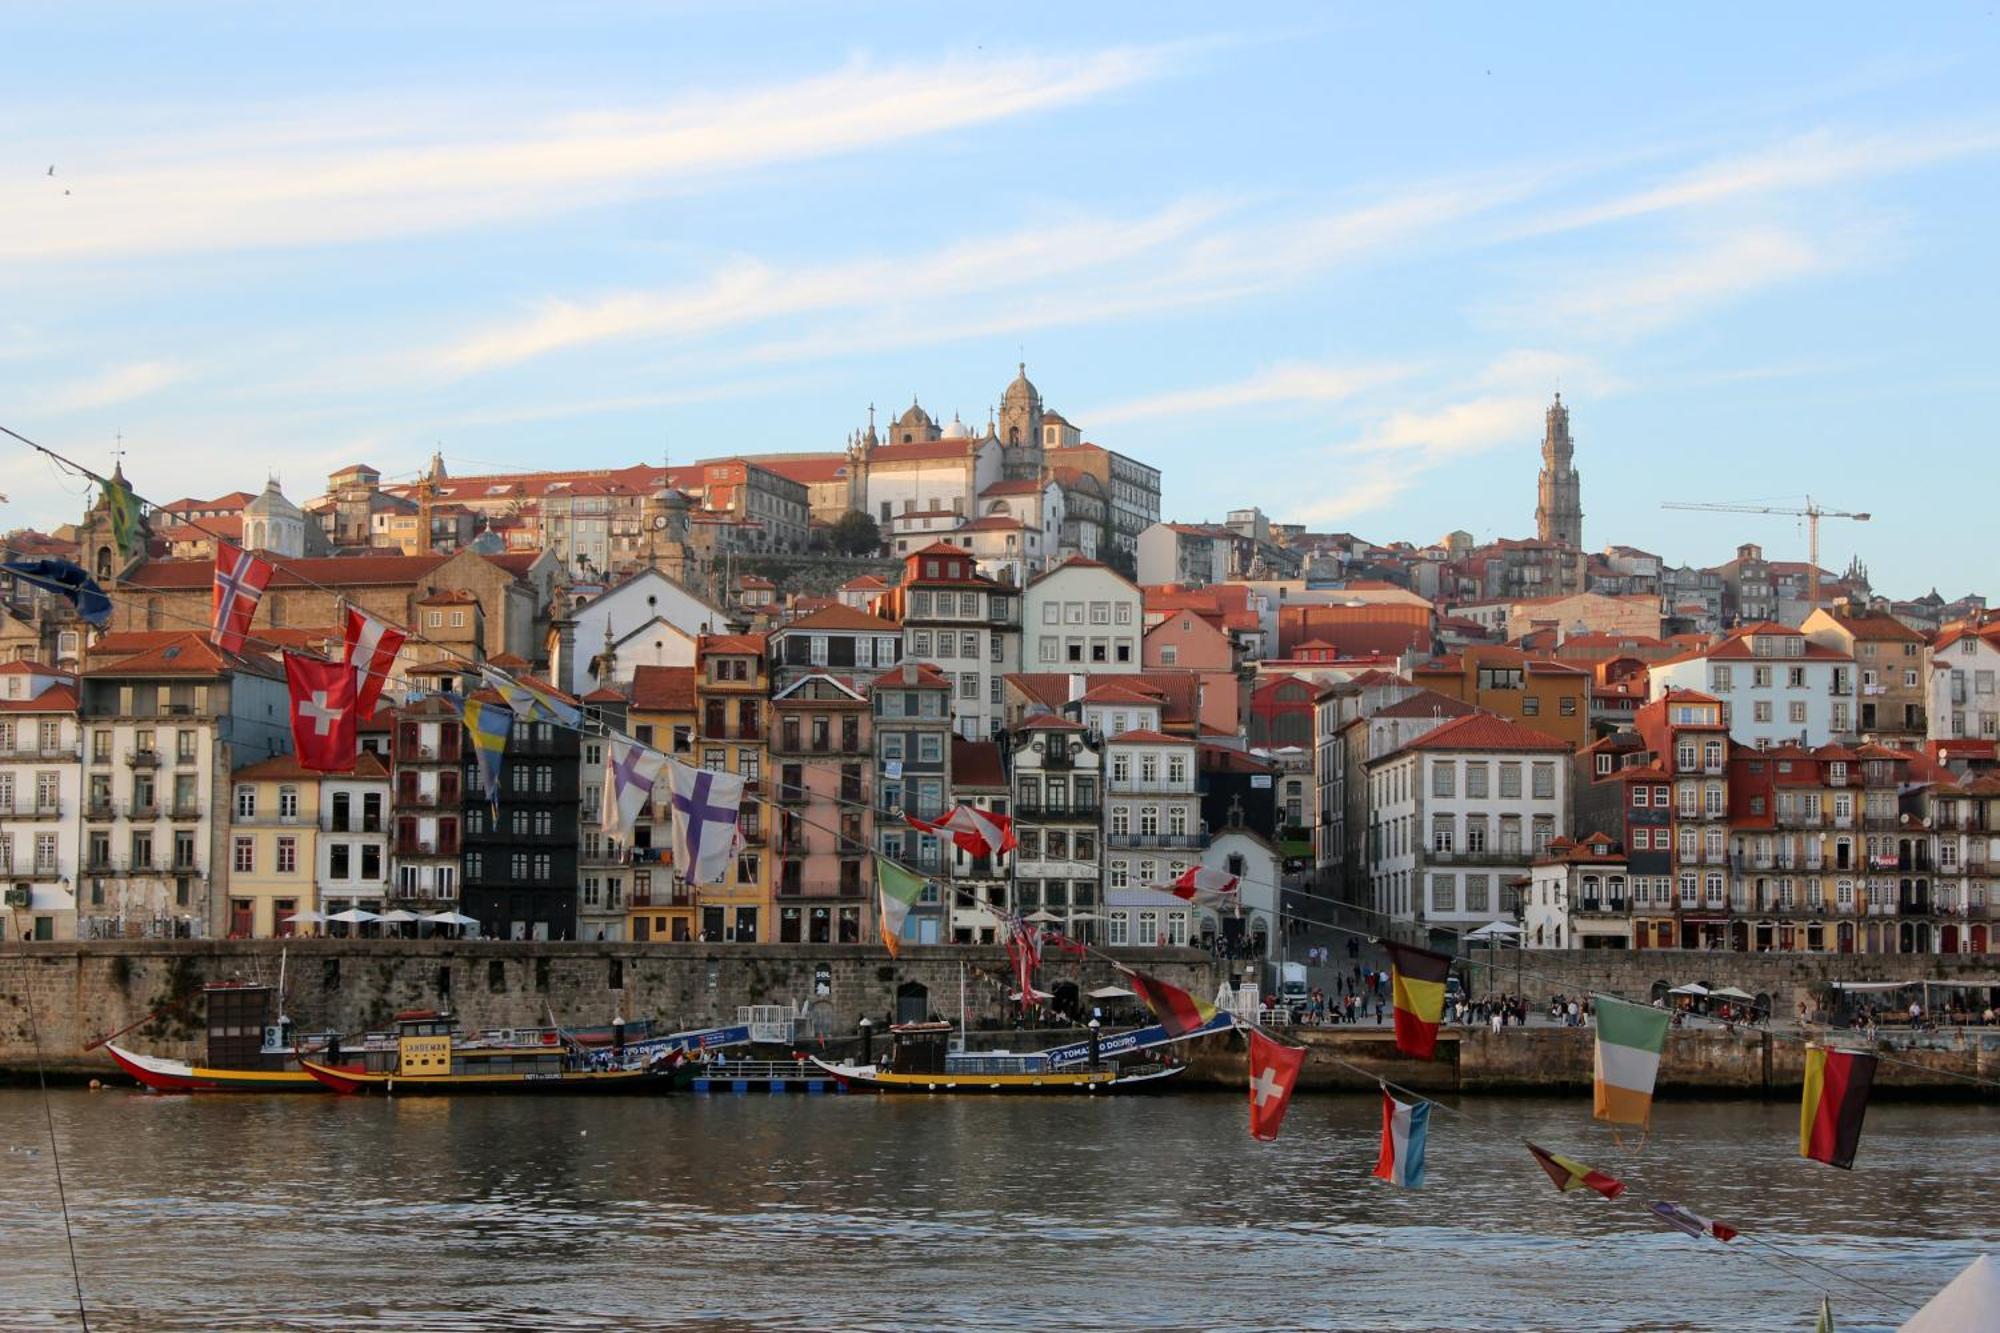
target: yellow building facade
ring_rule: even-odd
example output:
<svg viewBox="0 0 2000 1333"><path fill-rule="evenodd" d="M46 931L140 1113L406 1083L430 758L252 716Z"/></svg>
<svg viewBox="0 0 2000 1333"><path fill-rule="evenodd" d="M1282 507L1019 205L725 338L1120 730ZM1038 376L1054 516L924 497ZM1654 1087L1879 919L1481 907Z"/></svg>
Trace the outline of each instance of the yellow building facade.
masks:
<svg viewBox="0 0 2000 1333"><path fill-rule="evenodd" d="M299 765L294 756L277 756L234 771L231 778L225 886L229 935L264 938L297 933L324 933L295 925L286 919L301 911L318 911L316 877L318 852L320 775Z"/></svg>

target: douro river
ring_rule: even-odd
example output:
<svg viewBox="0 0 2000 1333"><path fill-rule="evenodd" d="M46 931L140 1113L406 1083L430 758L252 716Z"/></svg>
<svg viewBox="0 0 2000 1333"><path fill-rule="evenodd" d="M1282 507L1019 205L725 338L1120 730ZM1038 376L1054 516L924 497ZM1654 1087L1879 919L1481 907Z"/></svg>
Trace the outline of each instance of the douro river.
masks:
<svg viewBox="0 0 2000 1333"><path fill-rule="evenodd" d="M822 1329L1809 1329L1824 1289L1843 1329L1894 1326L1981 1250L2000 1244L1990 1184L2000 1108L1882 1104L1871 1108L1855 1171L1847 1173L1797 1158L1795 1105L1661 1102L1650 1140L1618 1146L1590 1118L1589 1098L1470 1101L1463 1116L1434 1113L1425 1187L1407 1192L1370 1178L1380 1135L1378 1102L1365 1096L1299 1099L1277 1143L1250 1141L1242 1097L1190 1095L1100 1101L686 1096L658 1100L202 1098L65 1090L51 1095L91 1325L97 1329L591 1329L671 1327ZM0 1101L0 1325L10 1329L75 1327L75 1306L40 1095L7 1089ZM1627 1200L1557 1194L1522 1146L1524 1137L1628 1180ZM1729 1245L1667 1231L1644 1211L1643 1198L1673 1200L1745 1233Z"/></svg>

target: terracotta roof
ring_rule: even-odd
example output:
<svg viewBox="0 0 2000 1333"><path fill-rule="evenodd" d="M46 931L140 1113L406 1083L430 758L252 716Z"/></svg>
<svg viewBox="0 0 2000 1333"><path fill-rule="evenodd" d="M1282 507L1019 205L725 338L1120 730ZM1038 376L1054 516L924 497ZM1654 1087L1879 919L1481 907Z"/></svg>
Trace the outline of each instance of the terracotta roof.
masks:
<svg viewBox="0 0 2000 1333"><path fill-rule="evenodd" d="M434 606L476 604L478 600L477 595L468 590L461 589L444 589L417 600L419 606Z"/></svg>
<svg viewBox="0 0 2000 1333"><path fill-rule="evenodd" d="M845 455L840 453L829 453L796 457L746 456L744 460L787 479L806 485L836 481L846 477L848 464Z"/></svg>
<svg viewBox="0 0 2000 1333"><path fill-rule="evenodd" d="M1232 746L1203 742L1199 747L1197 767L1206 772L1275 773L1279 767Z"/></svg>
<svg viewBox="0 0 2000 1333"><path fill-rule="evenodd" d="M529 669L532 665L529 661L507 651L489 656L486 662L496 668L509 671L521 671Z"/></svg>
<svg viewBox="0 0 2000 1333"><path fill-rule="evenodd" d="M1161 732L1145 729L1133 729L1106 738L1111 744L1128 743L1159 744L1194 744L1189 738L1171 736Z"/></svg>
<svg viewBox="0 0 2000 1333"><path fill-rule="evenodd" d="M665 666L641 665L635 667L630 686L629 702L632 711L692 713L695 707L696 671L692 666Z"/></svg>
<svg viewBox="0 0 2000 1333"><path fill-rule="evenodd" d="M962 523L956 531L965 532L1024 530L1025 526L1019 519L1002 515L988 515Z"/></svg>
<svg viewBox="0 0 2000 1333"><path fill-rule="evenodd" d="M1565 751L1570 748L1566 742L1492 714L1476 713L1444 724L1407 744L1405 750L1436 750Z"/></svg>
<svg viewBox="0 0 2000 1333"><path fill-rule="evenodd" d="M1857 638L1871 641L1892 640L1922 643L1924 636L1891 615L1872 613L1857 615L1828 612L1829 617Z"/></svg>
<svg viewBox="0 0 2000 1333"><path fill-rule="evenodd" d="M749 589L771 589L776 587L772 580L758 574L746 572L738 577L738 588Z"/></svg>
<svg viewBox="0 0 2000 1333"><path fill-rule="evenodd" d="M281 671L266 659L226 655L198 634L189 632L174 636L172 641L135 654L118 662L90 668L83 673L90 677L148 675L211 675L229 671L239 671L270 677L281 677Z"/></svg>
<svg viewBox="0 0 2000 1333"><path fill-rule="evenodd" d="M697 656L717 653L730 654L762 654L766 646L766 635L758 633L735 635L720 635L702 634L697 637Z"/></svg>
<svg viewBox="0 0 2000 1333"><path fill-rule="evenodd" d="M1478 708L1459 699L1426 689L1378 710L1372 717L1396 719L1421 719L1441 715L1447 718L1467 717L1480 712Z"/></svg>
<svg viewBox="0 0 2000 1333"><path fill-rule="evenodd" d="M1108 680L1091 688L1080 698L1083 703L1134 703L1158 706L1163 700L1158 692L1129 686L1114 680Z"/></svg>
<svg viewBox="0 0 2000 1333"><path fill-rule="evenodd" d="M971 741L954 735L952 742L951 768L953 788L989 788L1004 790L1008 784L999 744L989 741Z"/></svg>
<svg viewBox="0 0 2000 1333"><path fill-rule="evenodd" d="M964 459L969 451L968 446L976 442L969 439L942 439L937 441L902 444L879 445L868 452L867 461L870 467L901 462L919 462Z"/></svg>
<svg viewBox="0 0 2000 1333"><path fill-rule="evenodd" d="M1043 489L1043 483L1032 479L1000 480L991 484L981 492L982 496L990 495L1039 494Z"/></svg>
<svg viewBox="0 0 2000 1333"><path fill-rule="evenodd" d="M67 683L49 685L39 694L33 697L0 699L0 712L21 713L73 712L80 706L75 686Z"/></svg>
<svg viewBox="0 0 2000 1333"><path fill-rule="evenodd" d="M877 575L871 574L863 574L841 585L841 591L875 591L886 590L891 585Z"/></svg>
<svg viewBox="0 0 2000 1333"><path fill-rule="evenodd" d="M1083 724L1057 714L1048 712L1039 712L1024 718L1020 724L1020 730L1083 731L1087 729Z"/></svg>
<svg viewBox="0 0 2000 1333"><path fill-rule="evenodd" d="M582 697L582 702L601 704L607 703L620 704L627 702L625 694L617 689L606 686L600 686Z"/></svg>
<svg viewBox="0 0 2000 1333"><path fill-rule="evenodd" d="M879 618L843 604L834 603L792 621L776 632L785 633L795 630L866 632L893 635L900 633L900 627L897 622Z"/></svg>
<svg viewBox="0 0 2000 1333"><path fill-rule="evenodd" d="M331 587L415 583L450 558L441 555L407 556L371 556L288 559L278 563L269 586L273 588L304 587L314 583ZM120 581L134 587L165 589L205 588L213 585L214 561L207 559L149 561Z"/></svg>
<svg viewBox="0 0 2000 1333"><path fill-rule="evenodd" d="M954 681L930 664L906 660L877 676L870 684L870 691L888 688L930 688L953 689Z"/></svg>

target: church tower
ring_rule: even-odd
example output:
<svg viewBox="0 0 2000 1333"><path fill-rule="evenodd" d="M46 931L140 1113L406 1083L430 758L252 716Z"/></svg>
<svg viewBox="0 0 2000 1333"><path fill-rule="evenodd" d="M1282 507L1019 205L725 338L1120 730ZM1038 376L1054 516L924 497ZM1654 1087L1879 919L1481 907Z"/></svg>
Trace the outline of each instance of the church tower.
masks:
<svg viewBox="0 0 2000 1333"><path fill-rule="evenodd" d="M1041 478L1044 458L1042 434L1043 405L1039 392L1025 374L1025 364L1021 363L1016 379L1003 392L998 418L998 435L1003 447L1002 477L1007 480L1037 480Z"/></svg>
<svg viewBox="0 0 2000 1333"><path fill-rule="evenodd" d="M1546 416L1536 514L1537 536L1542 541L1575 550L1582 549L1582 513L1580 495L1580 477L1573 464L1573 446L1569 429L1569 414L1558 393Z"/></svg>

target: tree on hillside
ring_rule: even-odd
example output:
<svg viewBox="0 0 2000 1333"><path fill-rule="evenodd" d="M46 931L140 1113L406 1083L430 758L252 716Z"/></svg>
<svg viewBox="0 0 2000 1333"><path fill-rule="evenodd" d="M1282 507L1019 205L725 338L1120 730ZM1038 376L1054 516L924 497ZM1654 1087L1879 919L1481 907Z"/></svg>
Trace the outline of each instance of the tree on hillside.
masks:
<svg viewBox="0 0 2000 1333"><path fill-rule="evenodd" d="M850 510L844 514L831 526L830 539L835 551L852 556L874 555L881 546L881 535L877 522L868 513L858 510Z"/></svg>

